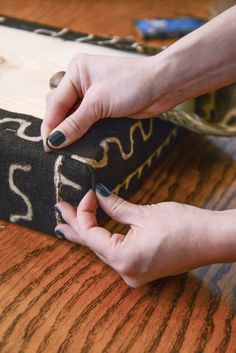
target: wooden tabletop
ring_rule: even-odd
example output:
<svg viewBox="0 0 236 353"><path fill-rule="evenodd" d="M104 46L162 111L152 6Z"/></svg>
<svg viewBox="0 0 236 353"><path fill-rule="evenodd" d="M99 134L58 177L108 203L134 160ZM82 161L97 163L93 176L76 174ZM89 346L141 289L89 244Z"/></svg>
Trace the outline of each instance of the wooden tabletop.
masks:
<svg viewBox="0 0 236 353"><path fill-rule="evenodd" d="M70 353L131 352L137 353L170 352L205 352L236 352L236 264L222 264L205 267L176 277L162 279L138 289L131 289L120 279L117 273L104 264L89 250L26 228L0 221L0 352L9 353L23 353L66 352ZM236 207L236 138L209 138L191 134L184 138L173 153L163 161L132 199L136 203L152 203L168 200L173 200L217 210ZM116 2L105 0L91 1L62 0L56 1L0 0L0 13L17 17L87 32L102 34L132 35L137 37L132 22L132 18L143 17L179 15L208 16L211 1L199 1L121 0ZM124 231L122 226L109 222L107 226L115 231Z"/></svg>

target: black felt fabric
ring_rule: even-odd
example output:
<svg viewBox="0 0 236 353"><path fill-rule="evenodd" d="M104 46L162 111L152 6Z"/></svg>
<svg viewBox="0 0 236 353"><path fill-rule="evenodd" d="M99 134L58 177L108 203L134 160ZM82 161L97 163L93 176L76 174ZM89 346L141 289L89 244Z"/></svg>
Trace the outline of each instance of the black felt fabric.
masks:
<svg viewBox="0 0 236 353"><path fill-rule="evenodd" d="M102 182L109 188L125 198L129 197L140 185L166 154L173 146L181 130L170 123L165 122L156 118L148 120L116 119L109 119L103 120L94 125L91 129L83 138L64 150L49 153L45 153L40 138L40 120L33 117L0 110L0 218L28 226L52 234L57 221L54 206L57 201L67 201L77 206L82 198L89 189L93 188L97 182ZM99 214L100 220L103 214Z"/></svg>

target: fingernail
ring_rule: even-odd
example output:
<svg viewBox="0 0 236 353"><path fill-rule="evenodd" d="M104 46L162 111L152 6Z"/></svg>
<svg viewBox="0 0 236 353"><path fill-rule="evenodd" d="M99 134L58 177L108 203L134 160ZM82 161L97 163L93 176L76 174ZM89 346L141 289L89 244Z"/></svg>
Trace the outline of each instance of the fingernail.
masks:
<svg viewBox="0 0 236 353"><path fill-rule="evenodd" d="M109 196L111 193L109 189L105 187L102 183L98 183L96 186L96 192L102 196L105 197Z"/></svg>
<svg viewBox="0 0 236 353"><path fill-rule="evenodd" d="M64 233L58 230L56 230L55 233L57 237L61 239L65 239L65 235L63 234Z"/></svg>
<svg viewBox="0 0 236 353"><path fill-rule="evenodd" d="M57 206L54 206L54 209L57 214L62 218L63 218L62 215L61 211L60 210Z"/></svg>
<svg viewBox="0 0 236 353"><path fill-rule="evenodd" d="M60 131L56 131L50 135L47 140L47 144L48 144L50 148L50 144L52 146L58 146L62 144L66 139L65 135L61 132Z"/></svg>
<svg viewBox="0 0 236 353"><path fill-rule="evenodd" d="M51 89L52 89L57 87L64 76L65 75L65 71L60 71L56 73L50 78L49 85Z"/></svg>
<svg viewBox="0 0 236 353"><path fill-rule="evenodd" d="M47 145L47 141L43 141L43 147L45 152L52 152L52 150L48 144Z"/></svg>

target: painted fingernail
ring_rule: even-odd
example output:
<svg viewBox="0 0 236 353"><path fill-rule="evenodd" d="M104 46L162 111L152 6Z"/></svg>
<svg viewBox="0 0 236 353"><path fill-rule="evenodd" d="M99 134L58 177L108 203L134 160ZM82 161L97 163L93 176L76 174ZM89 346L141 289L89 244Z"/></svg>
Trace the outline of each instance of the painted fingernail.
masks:
<svg viewBox="0 0 236 353"><path fill-rule="evenodd" d="M57 87L64 76L65 75L65 71L60 71L56 73L50 78L49 85L51 89L52 89Z"/></svg>
<svg viewBox="0 0 236 353"><path fill-rule="evenodd" d="M58 230L56 230L55 233L57 237L61 239L65 239L65 235L63 234L64 233Z"/></svg>
<svg viewBox="0 0 236 353"><path fill-rule="evenodd" d="M62 219L63 219L62 213L61 213L60 209L56 206L54 206L54 209L58 216Z"/></svg>
<svg viewBox="0 0 236 353"><path fill-rule="evenodd" d="M47 144L48 144L50 148L50 144L52 146L58 146L62 144L66 139L66 137L63 133L59 131L56 131L50 135L47 140Z"/></svg>
<svg viewBox="0 0 236 353"><path fill-rule="evenodd" d="M62 215L60 210L55 204L54 208L55 212L61 217Z"/></svg>
<svg viewBox="0 0 236 353"><path fill-rule="evenodd" d="M98 183L96 186L96 192L102 196L104 197L108 197L111 193L110 190L101 183Z"/></svg>

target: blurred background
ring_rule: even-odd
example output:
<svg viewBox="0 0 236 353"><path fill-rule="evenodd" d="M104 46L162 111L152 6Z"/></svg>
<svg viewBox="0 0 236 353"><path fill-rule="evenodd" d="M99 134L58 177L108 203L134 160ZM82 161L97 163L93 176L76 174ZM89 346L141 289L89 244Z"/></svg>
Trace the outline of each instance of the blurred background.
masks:
<svg viewBox="0 0 236 353"><path fill-rule="evenodd" d="M165 0L121 0L117 1L107 0L14 0L0 0L0 13L6 15L61 27L67 27L74 30L89 33L125 36L131 36L136 40L140 42L145 42L138 33L134 25L133 20L137 18L173 17L184 16L194 16L209 19L225 9L236 3L236 0ZM157 46L168 45L174 41L174 39L164 39L162 40L149 40L148 44Z"/></svg>

